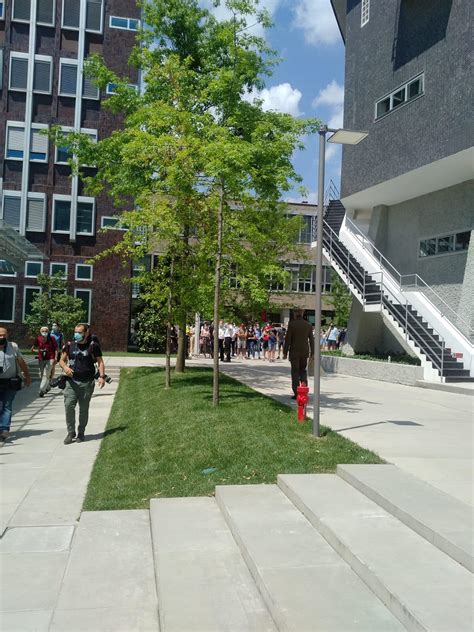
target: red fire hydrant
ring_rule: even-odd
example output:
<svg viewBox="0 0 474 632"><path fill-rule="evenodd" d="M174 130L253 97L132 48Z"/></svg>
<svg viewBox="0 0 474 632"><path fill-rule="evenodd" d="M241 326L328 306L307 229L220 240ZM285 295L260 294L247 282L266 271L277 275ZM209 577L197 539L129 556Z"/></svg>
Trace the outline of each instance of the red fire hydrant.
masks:
<svg viewBox="0 0 474 632"><path fill-rule="evenodd" d="M309 387L305 382L301 382L297 388L297 396L296 400L298 408L297 409L297 419L300 424L306 419L306 407L308 403L309 399Z"/></svg>

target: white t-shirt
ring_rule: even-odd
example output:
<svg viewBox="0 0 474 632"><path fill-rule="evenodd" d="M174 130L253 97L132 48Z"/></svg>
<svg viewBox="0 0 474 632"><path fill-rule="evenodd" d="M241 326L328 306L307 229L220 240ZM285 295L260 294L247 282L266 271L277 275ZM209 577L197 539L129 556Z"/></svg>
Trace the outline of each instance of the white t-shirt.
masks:
<svg viewBox="0 0 474 632"><path fill-rule="evenodd" d="M16 359L22 359L23 357L16 343L7 341L6 347L0 349L0 379L9 379L17 375Z"/></svg>

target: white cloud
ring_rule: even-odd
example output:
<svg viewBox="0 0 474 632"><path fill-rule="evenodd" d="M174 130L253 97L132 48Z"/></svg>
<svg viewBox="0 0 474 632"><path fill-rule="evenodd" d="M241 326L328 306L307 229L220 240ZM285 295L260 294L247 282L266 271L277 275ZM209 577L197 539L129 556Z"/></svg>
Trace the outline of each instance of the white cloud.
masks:
<svg viewBox="0 0 474 632"><path fill-rule="evenodd" d="M337 106L342 106L344 101L344 87L338 84L336 80L334 80L321 90L318 95L313 102L313 106L316 107L320 105Z"/></svg>
<svg viewBox="0 0 474 632"><path fill-rule="evenodd" d="M328 44L333 44L340 41L340 35L336 20L329 0L297 0L297 4L294 8L294 26L303 30L306 42L313 45Z"/></svg>
<svg viewBox="0 0 474 632"><path fill-rule="evenodd" d="M326 152L325 156L327 162L340 158L341 150L340 145L332 144L328 143L326 148Z"/></svg>
<svg viewBox="0 0 474 632"><path fill-rule="evenodd" d="M272 110L297 116L301 114L299 110L299 104L303 94L297 88L293 88L290 83L283 83L269 88L265 88L261 91L249 93L243 98L251 102L255 99L261 99L263 103L262 107L264 111L268 111Z"/></svg>

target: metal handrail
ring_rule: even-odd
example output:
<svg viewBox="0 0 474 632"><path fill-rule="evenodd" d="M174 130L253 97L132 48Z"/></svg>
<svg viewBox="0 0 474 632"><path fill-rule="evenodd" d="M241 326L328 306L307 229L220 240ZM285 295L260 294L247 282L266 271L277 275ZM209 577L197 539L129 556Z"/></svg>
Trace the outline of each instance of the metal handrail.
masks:
<svg viewBox="0 0 474 632"><path fill-rule="evenodd" d="M467 331L467 338L470 339L474 334L474 329L451 307L446 302L441 296L416 273L402 275L378 249L373 243L346 215L345 222L349 225L350 229L361 242L362 247L376 257L381 267L386 269L395 279L399 286L400 291L403 292L404 279L413 278L415 287L426 288L426 291L430 291L443 306L445 310L449 311L452 315L449 321L462 335L466 336L466 333L460 329L459 325L453 322L453 316L457 322L461 322ZM428 297L422 289L423 294L436 311L444 318L446 317L445 313Z"/></svg>
<svg viewBox="0 0 474 632"><path fill-rule="evenodd" d="M409 336L427 359L440 373L441 377L443 377L446 342L443 336L434 327L428 326L433 332L428 331L428 327L416 320L417 330L411 321L415 318L410 312L408 300L405 300L405 305L402 304L384 278L384 270L367 273L359 262L359 269L352 262L349 249L341 242L336 232L324 220L323 241L323 246L326 250L330 260L334 261L347 277L347 279L359 293L364 305L376 295L378 299L373 305L380 304L380 309L386 309L405 331L405 340ZM366 277L370 277L379 288L376 293L370 292L366 286ZM428 353L422 345L424 336L431 343L432 353ZM404 308L404 313L398 312L392 305L399 305ZM372 278L380 274L380 282ZM347 249L347 258L346 256L342 249ZM336 249L338 243L340 252Z"/></svg>
<svg viewBox="0 0 474 632"><path fill-rule="evenodd" d="M338 200L340 196L339 190L338 188L332 179L331 179L326 189L324 198L325 202L325 206L326 205L328 204L330 200Z"/></svg>

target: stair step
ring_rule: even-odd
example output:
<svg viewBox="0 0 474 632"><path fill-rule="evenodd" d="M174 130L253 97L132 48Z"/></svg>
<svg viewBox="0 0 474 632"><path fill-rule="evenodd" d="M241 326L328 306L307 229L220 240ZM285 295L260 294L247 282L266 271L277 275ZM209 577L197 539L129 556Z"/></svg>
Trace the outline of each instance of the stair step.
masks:
<svg viewBox="0 0 474 632"><path fill-rule="evenodd" d="M474 549L472 536L473 526L473 510L466 504L393 465L338 465L337 474L343 479L445 553L474 573Z"/></svg>
<svg viewBox="0 0 474 632"><path fill-rule="evenodd" d="M462 367L456 368L451 368L443 366L443 376L450 377L469 377L470 375L470 371L466 369L460 368Z"/></svg>
<svg viewBox="0 0 474 632"><path fill-rule="evenodd" d="M439 630L465 632L472 630L472 577L471 573L336 475L283 475L278 477L279 485L314 526L351 566L381 600L409 630ZM371 629L380 629L373 625Z"/></svg>
<svg viewBox="0 0 474 632"><path fill-rule="evenodd" d="M217 486L216 499L223 513L273 617L279 630L297 632L375 630L402 630L402 626L295 507L276 485L249 485L245 486Z"/></svg>
<svg viewBox="0 0 474 632"><path fill-rule="evenodd" d="M151 499L150 511L157 583L161 632L186 632L192 630L203 632L248 631L275 632L276 628L273 622L214 498L187 498Z"/></svg>
<svg viewBox="0 0 474 632"><path fill-rule="evenodd" d="M468 376L448 376L450 377L445 377L445 382L448 383L457 383L455 382L464 383L473 383L474 381L474 377Z"/></svg>

